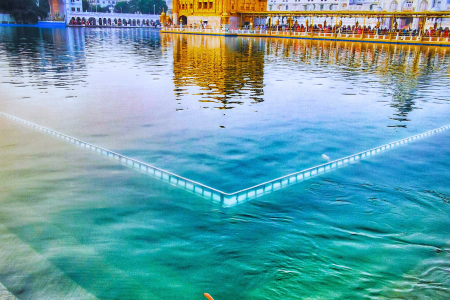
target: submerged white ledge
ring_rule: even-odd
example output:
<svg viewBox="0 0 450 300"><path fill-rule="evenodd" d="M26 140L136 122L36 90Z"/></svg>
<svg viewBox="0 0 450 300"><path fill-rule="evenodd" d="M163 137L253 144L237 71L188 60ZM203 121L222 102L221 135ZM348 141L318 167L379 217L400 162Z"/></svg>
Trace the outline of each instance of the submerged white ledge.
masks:
<svg viewBox="0 0 450 300"><path fill-rule="evenodd" d="M172 173L137 160L80 140L75 138L44 127L4 113L0 113L4 116L8 118L50 135L56 138L63 140L80 147L117 161L127 166L140 171L152 177L163 181L199 196L219 203L224 206L228 207L233 206L258 197L268 194L285 187L301 182L344 166L362 160L389 150L449 129L450 125L435 129L387 144L345 157L293 173L232 193L227 193Z"/></svg>

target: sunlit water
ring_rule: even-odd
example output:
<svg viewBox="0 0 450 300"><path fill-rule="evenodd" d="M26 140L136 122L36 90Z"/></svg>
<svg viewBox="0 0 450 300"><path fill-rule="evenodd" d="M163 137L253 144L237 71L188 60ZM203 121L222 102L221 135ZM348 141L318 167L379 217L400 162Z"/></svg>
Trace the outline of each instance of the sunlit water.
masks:
<svg viewBox="0 0 450 300"><path fill-rule="evenodd" d="M69 286L78 286L78 292L104 299L202 299L205 291L217 299L449 299L450 295L450 172L450 132L445 132L240 205L226 209L123 166L0 117L0 211L1 235L13 236L0 244L2 258L15 251L25 254L1 260L0 282L20 299L44 299L59 293L61 299L68 299ZM209 185L230 192L325 162L322 153L335 159L442 126L450 124L450 54L447 49L385 45L315 42L298 40L167 35L148 29L50 29L1 27L0 32L0 111L53 129ZM53 282L43 281L51 275Z"/></svg>

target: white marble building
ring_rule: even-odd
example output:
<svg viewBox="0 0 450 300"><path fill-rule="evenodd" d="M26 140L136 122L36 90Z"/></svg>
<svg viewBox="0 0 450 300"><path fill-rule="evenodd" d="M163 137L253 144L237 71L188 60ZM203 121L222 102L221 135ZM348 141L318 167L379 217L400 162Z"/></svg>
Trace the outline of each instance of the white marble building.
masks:
<svg viewBox="0 0 450 300"><path fill-rule="evenodd" d="M50 8L50 16L53 18L57 17L61 18L75 13L83 13L82 0L49 0ZM98 5L102 7L106 7L108 6L112 8L119 2L128 2L131 0L89 0L90 5L93 7Z"/></svg>
<svg viewBox="0 0 450 300"><path fill-rule="evenodd" d="M63 18L70 12L82 12L82 1L80 0L49 0L50 8L50 14L51 18Z"/></svg>
<svg viewBox="0 0 450 300"><path fill-rule="evenodd" d="M443 11L450 10L450 0L268 0L267 5L267 11L274 11L284 12L293 11L325 11L329 12L336 11L381 11L392 12L397 11L401 12L410 11ZM360 25L364 25L374 27L379 20L372 18L368 19L356 18L345 18L340 20L343 24L352 26L358 21ZM312 21L310 17L295 17L294 19L300 24L304 23L306 19L315 24L323 24L325 20L328 25L333 25L337 22L331 18L316 18ZM397 19L399 28L418 28L419 19L412 20L412 18ZM425 26L427 28L434 25L434 22L439 22L439 26L446 27L450 27L450 19L443 19L441 20L428 20ZM280 24L286 24L286 18L278 18L274 17L272 22L280 21ZM390 22L389 17L382 20L382 27L388 27Z"/></svg>
<svg viewBox="0 0 450 300"><path fill-rule="evenodd" d="M415 11L436 10L440 11L445 10L450 10L450 0L268 0L267 5L267 10L270 11L337 11L343 11L347 10L352 11Z"/></svg>
<svg viewBox="0 0 450 300"><path fill-rule="evenodd" d="M268 0L267 7L268 11L324 11L345 10L348 5L350 0Z"/></svg>

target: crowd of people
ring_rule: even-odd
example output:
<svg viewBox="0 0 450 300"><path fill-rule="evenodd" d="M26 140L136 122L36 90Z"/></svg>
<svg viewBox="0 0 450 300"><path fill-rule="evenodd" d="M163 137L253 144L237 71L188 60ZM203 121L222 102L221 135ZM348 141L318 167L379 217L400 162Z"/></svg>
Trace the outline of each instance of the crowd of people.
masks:
<svg viewBox="0 0 450 300"><path fill-rule="evenodd" d="M69 25L74 26L114 26L118 27L129 26L134 26L129 23L125 23L119 22L117 24L110 21L108 21L104 24L98 24L95 22L90 22L88 19L87 21L83 20L76 20L72 19L69 23ZM143 26L158 28L156 27L160 26L160 22L151 20L150 22L146 23L142 23L136 26L139 27L145 27Z"/></svg>
<svg viewBox="0 0 450 300"><path fill-rule="evenodd" d="M258 30L284 31L301 32L327 33L359 34L386 35L416 36L421 34L420 30L408 28L388 30L390 29L385 28L366 26L351 25L343 26L323 26L322 24L311 26L300 25L296 24L291 27L284 25L275 25L271 26L263 25L254 27L253 29ZM431 28L423 30L422 36L436 36L449 38L450 30L448 27L444 28ZM247 26L240 29L248 29L251 27Z"/></svg>

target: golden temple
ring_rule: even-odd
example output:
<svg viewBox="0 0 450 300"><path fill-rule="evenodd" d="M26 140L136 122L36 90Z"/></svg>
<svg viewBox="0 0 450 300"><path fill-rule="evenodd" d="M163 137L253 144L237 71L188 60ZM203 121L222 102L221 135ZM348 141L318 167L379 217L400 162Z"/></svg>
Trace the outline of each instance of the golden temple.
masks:
<svg viewBox="0 0 450 300"><path fill-rule="evenodd" d="M246 36L271 37L338 41L371 42L395 44L446 46L450 46L450 31L448 27L442 28L442 20L450 18L450 11L350 11L267 11L267 0L173 0L172 18L162 13L161 18L162 28L161 32L170 33L196 34L230 36ZM407 30L402 29L398 24L415 24L413 29L410 25Z"/></svg>
<svg viewBox="0 0 450 300"><path fill-rule="evenodd" d="M185 25L198 25L202 24L212 27L228 26L233 27L238 27L242 24L246 23L250 24L253 20L252 16L243 16L242 13L257 12L266 12L267 0L174 0L172 4L172 10L174 23Z"/></svg>

